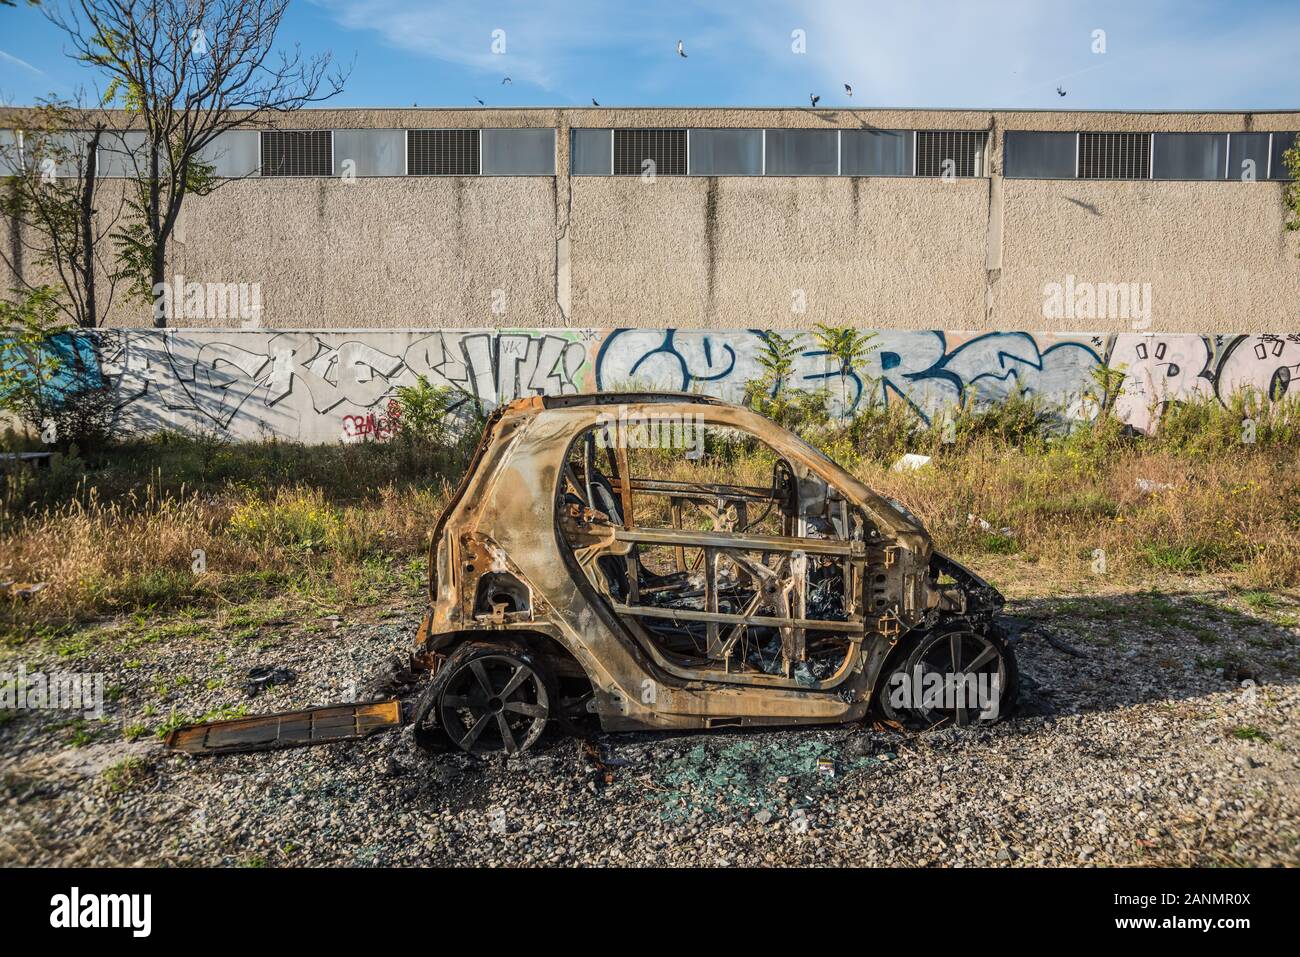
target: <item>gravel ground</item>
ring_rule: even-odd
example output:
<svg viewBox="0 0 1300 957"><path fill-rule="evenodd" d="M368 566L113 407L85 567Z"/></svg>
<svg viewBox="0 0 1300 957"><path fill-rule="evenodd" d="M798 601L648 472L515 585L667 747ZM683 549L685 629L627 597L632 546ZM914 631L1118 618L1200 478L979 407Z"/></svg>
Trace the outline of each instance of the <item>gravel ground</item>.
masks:
<svg viewBox="0 0 1300 957"><path fill-rule="evenodd" d="M357 743L202 759L166 754L152 731L173 713L193 717L244 703L251 714L346 700L414 635L417 608L361 611L339 622L269 615L114 625L92 639L9 649L0 669L103 671L112 697L102 721L70 722L67 712L9 712L0 725L0 864L77 865L718 865L1268 865L1300 863L1300 781L1296 719L1300 696L1300 600L1282 595L1247 604L1208 581L1175 592L1122 591L1014 601L1008 610L1032 621L1018 648L1023 684L1019 714L996 725L909 736L860 728L606 735L593 731L588 743L553 732L524 757L488 761L418 752L407 728ZM248 700L242 684L254 664L291 668L297 678ZM833 775L817 766L827 756L835 762Z"/></svg>

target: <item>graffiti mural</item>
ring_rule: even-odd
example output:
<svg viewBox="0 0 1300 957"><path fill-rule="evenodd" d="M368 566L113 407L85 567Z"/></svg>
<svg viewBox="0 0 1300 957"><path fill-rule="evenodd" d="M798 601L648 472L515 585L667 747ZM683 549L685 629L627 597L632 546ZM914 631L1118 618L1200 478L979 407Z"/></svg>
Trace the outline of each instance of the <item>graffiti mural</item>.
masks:
<svg viewBox="0 0 1300 957"><path fill-rule="evenodd" d="M389 437L399 412L393 401L398 386L415 384L420 376L436 386L448 387L488 409L522 395L574 393L582 388L588 352L577 331L491 332L473 331L273 332L242 330L97 330L80 334L100 359L96 371L114 395L122 430L195 429L220 432L241 439L275 436L307 442L362 441Z"/></svg>
<svg viewBox="0 0 1300 957"><path fill-rule="evenodd" d="M640 388L700 392L738 403L761 373L760 359L768 333L762 330L607 329L316 331L105 329L62 335L55 347L85 383L110 389L121 430L197 429L245 439L273 436L312 443L382 440L391 435L400 414L395 391L421 377L487 409L519 397ZM882 330L871 341L871 350L857 367L843 369L805 332L781 331L799 345L788 387L827 390L834 413L844 416L868 404L904 404L928 422L953 402L997 403L1014 392L1041 397L1074 421L1094 416L1094 371L1103 364L1126 372L1115 410L1124 421L1148 432L1162 404L1197 399L1227 401L1247 389L1267 403L1300 394L1300 334L1217 335L1142 333L1098 335Z"/></svg>

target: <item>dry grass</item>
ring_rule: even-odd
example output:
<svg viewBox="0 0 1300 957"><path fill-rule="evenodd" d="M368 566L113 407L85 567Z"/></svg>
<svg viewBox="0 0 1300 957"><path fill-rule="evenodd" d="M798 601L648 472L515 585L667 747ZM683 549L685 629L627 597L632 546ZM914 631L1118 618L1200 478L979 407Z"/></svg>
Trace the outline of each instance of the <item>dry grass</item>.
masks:
<svg viewBox="0 0 1300 957"><path fill-rule="evenodd" d="M387 485L357 504L331 505L318 487L290 486L263 493L233 486L219 493L142 494L103 503L93 491L83 498L11 521L0 540L4 556L0 577L47 584L32 601L12 602L3 610L11 625L93 618L104 614L224 603L286 592L315 603L345 604L364 600L410 579L423 552L432 520L440 511L449 492L444 484L431 491Z"/></svg>
<svg viewBox="0 0 1300 957"><path fill-rule="evenodd" d="M274 595L332 607L381 601L397 587L417 593L429 532L467 455L456 449L305 447L260 442L237 447L172 436L110 454L99 462L65 465L66 476L9 484L0 513L0 579L48 583L31 601L0 600L0 619L18 639L40 628L115 614L194 606L216 606ZM989 571L1036 577L1045 586L1095 576L1102 558L1105 575L1118 582L1172 576L1220 575L1244 588L1267 589L1300 585L1300 486L1295 437L1288 432L1256 445L1230 445L1234 419L1203 418L1161 440L1122 440L1103 430L1051 441L1016 432L1031 418L1018 411L1017 418L965 430L959 443L945 445L916 430L892 433L861 421L817 435L818 443L871 487L906 504L929 528L938 547ZM742 445L713 448L701 463L654 461L655 475L765 486L771 481L772 458ZM908 446L934 452L933 464L914 472L891 472L895 452Z"/></svg>
<svg viewBox="0 0 1300 957"><path fill-rule="evenodd" d="M1187 456L1139 446L1096 459L1067 445L1031 451L1008 448L984 439L916 471L894 472L884 463L858 460L848 467L870 487L906 505L927 526L938 548L970 561L993 555L1038 568L1041 577L1058 581L1102 574L1128 583L1161 574L1227 574L1244 587L1270 588L1300 585L1300 479L1291 456L1272 449L1211 457ZM729 469L712 460L696 467L683 461L661 465L663 476L681 480L730 481L764 487L771 480L767 462L756 458Z"/></svg>
<svg viewBox="0 0 1300 957"><path fill-rule="evenodd" d="M1004 553L1041 566L1046 577L1083 575L1102 573L1131 581L1153 572L1233 574L1248 588L1300 585L1300 487L1292 458L1274 453L1242 453L1210 459L1185 458L1163 451L1134 451L1117 455L1100 467L1082 464L1065 451L1035 455L983 446L957 459L943 459L918 472L896 473L877 465L859 465L857 472L868 485L904 503L927 525L939 547L961 556ZM989 523L990 531L969 520L970 514Z"/></svg>

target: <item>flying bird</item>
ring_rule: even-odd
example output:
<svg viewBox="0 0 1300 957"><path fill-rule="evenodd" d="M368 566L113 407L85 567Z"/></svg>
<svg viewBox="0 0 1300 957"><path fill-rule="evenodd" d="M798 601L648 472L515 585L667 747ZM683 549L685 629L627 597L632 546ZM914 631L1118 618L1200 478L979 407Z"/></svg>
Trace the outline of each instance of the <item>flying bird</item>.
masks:
<svg viewBox="0 0 1300 957"><path fill-rule="evenodd" d="M819 95L810 94L810 98L811 106L815 108L820 99Z"/></svg>
<svg viewBox="0 0 1300 957"><path fill-rule="evenodd" d="M1062 87L1058 86L1056 89L1057 94L1062 97L1066 96L1067 92Z"/></svg>
<svg viewBox="0 0 1300 957"><path fill-rule="evenodd" d="M512 83L511 77L507 76L501 81L503 85Z"/></svg>
<svg viewBox="0 0 1300 957"><path fill-rule="evenodd" d="M481 105L485 105L485 102L480 98L474 95L474 99Z"/></svg>
<svg viewBox="0 0 1300 957"><path fill-rule="evenodd" d="M595 106L601 106L593 96L592 101L592 105Z"/></svg>
<svg viewBox="0 0 1300 957"><path fill-rule="evenodd" d="M846 94L851 98L853 94L853 91L851 85L845 82L844 87Z"/></svg>
<svg viewBox="0 0 1300 957"><path fill-rule="evenodd" d="M679 56L685 58L688 56L684 51L683 44L683 40L677 40L676 51Z"/></svg>

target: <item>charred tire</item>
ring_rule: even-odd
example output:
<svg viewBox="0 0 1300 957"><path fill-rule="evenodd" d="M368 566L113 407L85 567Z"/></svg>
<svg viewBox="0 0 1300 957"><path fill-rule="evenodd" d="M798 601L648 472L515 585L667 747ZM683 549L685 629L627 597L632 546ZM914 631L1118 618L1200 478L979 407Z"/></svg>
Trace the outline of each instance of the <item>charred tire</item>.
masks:
<svg viewBox="0 0 1300 957"><path fill-rule="evenodd" d="M555 680L545 659L517 643L470 641L455 649L417 702L414 718L414 738L421 747L435 749L452 747L474 754L498 752L517 753L526 750L539 739L558 702Z"/></svg>
<svg viewBox="0 0 1300 957"><path fill-rule="evenodd" d="M910 635L906 645L893 647L886 658L885 665L877 681L877 688L873 704L873 710L876 716L888 722L904 727L909 727L910 716L901 703L896 705L891 694L897 680L896 675L906 675L906 665L912 643Z"/></svg>
<svg viewBox="0 0 1300 957"><path fill-rule="evenodd" d="M917 636L908 654L893 657L893 666L883 677L878 689L877 708L883 716L911 730L925 730L942 726L966 726L982 720L997 720L1011 714L1018 696L1018 667L1014 653L998 630L977 631L966 625L954 623Z"/></svg>

